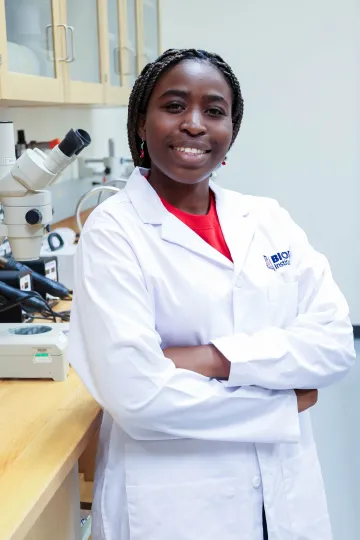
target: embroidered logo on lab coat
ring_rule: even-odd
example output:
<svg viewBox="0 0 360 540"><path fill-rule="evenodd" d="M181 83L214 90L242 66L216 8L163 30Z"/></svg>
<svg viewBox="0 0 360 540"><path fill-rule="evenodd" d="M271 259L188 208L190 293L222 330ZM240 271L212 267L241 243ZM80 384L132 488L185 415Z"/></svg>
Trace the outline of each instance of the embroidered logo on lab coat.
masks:
<svg viewBox="0 0 360 540"><path fill-rule="evenodd" d="M275 271L280 268L291 264L291 254L290 250L287 251L279 252L269 257L268 257L264 255L264 259L267 267L270 269Z"/></svg>

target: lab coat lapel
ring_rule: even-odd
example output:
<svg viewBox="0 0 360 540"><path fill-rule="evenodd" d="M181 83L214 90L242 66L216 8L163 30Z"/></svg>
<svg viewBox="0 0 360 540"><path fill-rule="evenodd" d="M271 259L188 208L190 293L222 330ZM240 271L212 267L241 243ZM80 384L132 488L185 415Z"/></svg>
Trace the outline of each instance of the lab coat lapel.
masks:
<svg viewBox="0 0 360 540"><path fill-rule="evenodd" d="M223 255L204 241L204 240L178 219L166 210L157 194L144 176L148 173L147 169L136 168L127 182L125 189L137 213L144 223L148 223L154 225L161 225L161 236L163 240L181 246L228 268L233 268L233 264Z"/></svg>
<svg viewBox="0 0 360 540"><path fill-rule="evenodd" d="M149 183L146 177L150 170L137 167L133 172L127 182L125 188L124 188L134 208L142 221L149 224L156 225L162 224L162 222L167 212L161 201L155 191Z"/></svg>
<svg viewBox="0 0 360 540"><path fill-rule="evenodd" d="M212 181L210 185L215 194L217 211L222 230L227 244L232 256L234 264L234 269L235 279L241 272L246 260L247 255L253 239L255 231L255 224L249 213L244 197L234 197L232 193L216 186Z"/></svg>
<svg viewBox="0 0 360 540"><path fill-rule="evenodd" d="M179 245L202 256L227 267L228 268L232 268L233 264L223 255L205 241L187 226L169 212L163 221L162 228L162 236L163 240Z"/></svg>

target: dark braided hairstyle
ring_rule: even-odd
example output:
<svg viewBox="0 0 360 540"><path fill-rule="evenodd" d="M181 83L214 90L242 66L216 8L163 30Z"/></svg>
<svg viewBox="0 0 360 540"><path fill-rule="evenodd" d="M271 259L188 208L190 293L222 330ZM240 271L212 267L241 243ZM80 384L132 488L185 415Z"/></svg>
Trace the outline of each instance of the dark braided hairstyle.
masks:
<svg viewBox="0 0 360 540"><path fill-rule="evenodd" d="M138 133L139 121L141 116L145 115L152 92L157 81L169 68L185 60L195 60L207 62L217 68L223 75L231 87L233 95L232 113L233 133L230 147L235 140L238 133L243 115L243 100L239 83L237 78L229 66L219 55L202 50L192 49L169 49L162 54L158 59L153 62L146 65L137 79L132 90L129 101L127 126L129 146L133 160L135 166L141 166L147 168L151 168L151 161L146 145L144 148L144 158L140 159L141 143L141 139Z"/></svg>

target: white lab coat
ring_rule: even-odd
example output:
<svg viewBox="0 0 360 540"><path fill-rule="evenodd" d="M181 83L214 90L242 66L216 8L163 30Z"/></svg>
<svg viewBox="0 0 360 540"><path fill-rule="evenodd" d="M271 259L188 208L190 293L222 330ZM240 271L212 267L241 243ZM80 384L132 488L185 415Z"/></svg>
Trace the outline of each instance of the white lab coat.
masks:
<svg viewBox="0 0 360 540"><path fill-rule="evenodd" d="M123 191L107 200L91 214L82 233L76 259L75 294L70 327L69 360L105 412L100 438L93 509L93 540L262 540L261 510L265 503L270 540L328 540L332 538L322 479L308 411L299 415L294 388L321 388L341 380L354 362L353 336L346 302L333 280L326 260L310 246L304 233L275 201L233 193L212 184L221 226L235 263L230 262L165 209L155 192L137 168ZM207 344L213 342L231 362L230 380L224 383L178 368L161 353L165 347ZM278 252L290 263L275 267Z"/></svg>

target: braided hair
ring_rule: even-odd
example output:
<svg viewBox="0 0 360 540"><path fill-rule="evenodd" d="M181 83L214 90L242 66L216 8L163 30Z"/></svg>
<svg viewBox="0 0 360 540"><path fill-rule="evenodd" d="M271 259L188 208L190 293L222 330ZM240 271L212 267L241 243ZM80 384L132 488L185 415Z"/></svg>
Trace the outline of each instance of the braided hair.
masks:
<svg viewBox="0 0 360 540"><path fill-rule="evenodd" d="M233 133L230 147L235 140L239 130L243 115L243 100L239 83L237 78L230 67L219 55L202 50L192 49L169 49L162 54L158 59L153 62L146 65L137 79L132 90L129 101L127 126L129 146L133 160L135 166L141 166L147 168L151 168L151 160L146 146L144 149L144 157L140 158L142 140L138 134L138 129L140 117L146 114L149 101L155 85L159 78L169 69L173 66L185 60L195 60L207 62L217 68L223 75L231 87L233 95L232 113Z"/></svg>

